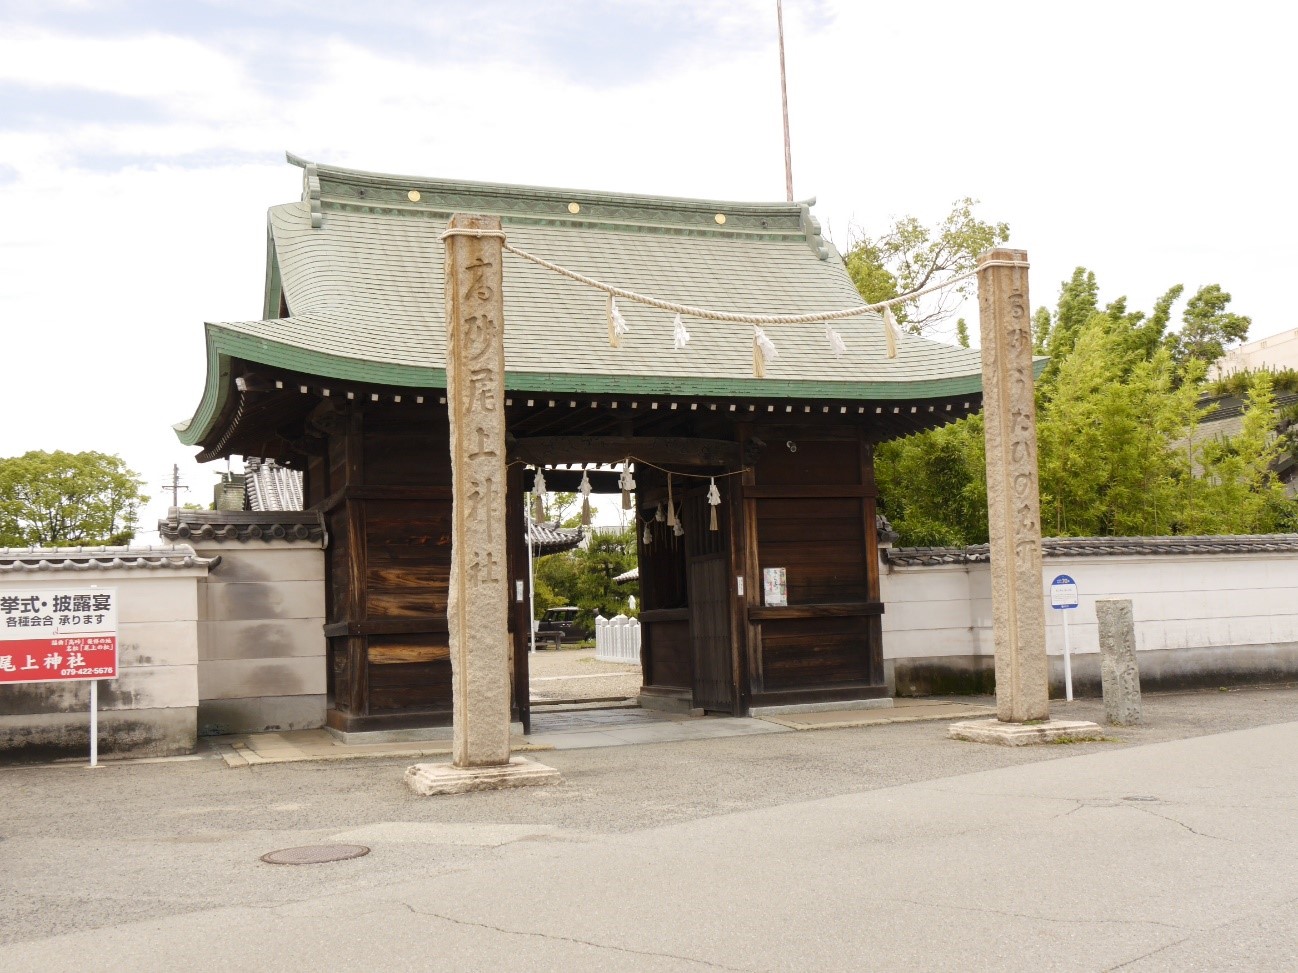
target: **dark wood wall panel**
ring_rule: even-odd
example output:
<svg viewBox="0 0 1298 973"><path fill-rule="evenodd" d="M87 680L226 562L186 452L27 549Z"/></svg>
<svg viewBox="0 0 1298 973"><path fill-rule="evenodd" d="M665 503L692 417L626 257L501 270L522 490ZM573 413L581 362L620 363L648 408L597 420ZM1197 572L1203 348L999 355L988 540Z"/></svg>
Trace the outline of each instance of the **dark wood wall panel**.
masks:
<svg viewBox="0 0 1298 973"><path fill-rule="evenodd" d="M760 568L785 567L789 605L867 600L869 589L862 507L860 498L822 498L818 499L766 499L756 501L758 543Z"/></svg>
<svg viewBox="0 0 1298 973"><path fill-rule="evenodd" d="M326 516L329 539L329 548L327 556L328 572L327 601L327 622L346 621L351 600L348 586L350 554L349 534L347 524L347 509L343 505Z"/></svg>
<svg viewBox="0 0 1298 973"><path fill-rule="evenodd" d="M714 711L729 711L733 704L728 595L728 563L724 553L689 560L691 610L690 619L693 659L693 700L695 706Z"/></svg>
<svg viewBox="0 0 1298 973"><path fill-rule="evenodd" d="M859 483L858 443L856 439L845 440L783 439L773 437L756 462L756 482L762 485L822 485ZM797 451L789 451L788 442L794 442Z"/></svg>
<svg viewBox="0 0 1298 973"><path fill-rule="evenodd" d="M387 715L423 711L433 712L450 710L452 706L451 664L448 657L442 660L427 662L380 664L370 664L369 672L370 713ZM370 649L382 652L401 647L408 648L421 646L424 636L371 636Z"/></svg>
<svg viewBox="0 0 1298 973"><path fill-rule="evenodd" d="M346 701L350 694L350 680L348 662L348 637L332 637L327 639L328 655L327 663L328 667L328 687L334 701L333 705L337 706L337 701Z"/></svg>
<svg viewBox="0 0 1298 973"><path fill-rule="evenodd" d="M689 619L677 621L642 622L642 653L645 659L646 684L658 688L692 689L693 679L691 659L692 654Z"/></svg>
<svg viewBox="0 0 1298 973"><path fill-rule="evenodd" d="M869 660L869 621L864 617L826 618L765 621L762 626L765 690L772 691L825 686L848 682L867 682L871 674Z"/></svg>
<svg viewBox="0 0 1298 973"><path fill-rule="evenodd" d="M367 413L364 452L367 485L415 486L450 486L449 428L443 408L442 421L431 421L414 423L380 413Z"/></svg>
<svg viewBox="0 0 1298 973"><path fill-rule="evenodd" d="M429 615L445 617L451 558L451 503L442 501L368 500L366 504L366 520L368 617L372 619Z"/></svg>

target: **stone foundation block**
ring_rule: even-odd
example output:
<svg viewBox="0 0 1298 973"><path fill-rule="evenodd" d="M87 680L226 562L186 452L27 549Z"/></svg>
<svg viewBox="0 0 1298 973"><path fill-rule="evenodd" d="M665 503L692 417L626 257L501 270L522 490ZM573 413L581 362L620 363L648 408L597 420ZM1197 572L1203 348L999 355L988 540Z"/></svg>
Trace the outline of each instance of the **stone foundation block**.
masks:
<svg viewBox="0 0 1298 973"><path fill-rule="evenodd" d="M487 767L459 768L451 764L431 763L413 765L406 770L404 779L408 787L417 794L427 796L561 783L562 778L558 770L529 759L515 756L507 764Z"/></svg>
<svg viewBox="0 0 1298 973"><path fill-rule="evenodd" d="M948 730L952 739L1011 746L1104 739L1100 725L1087 721L1047 720L1033 723L1018 723L1004 722L998 719L987 719L954 723Z"/></svg>

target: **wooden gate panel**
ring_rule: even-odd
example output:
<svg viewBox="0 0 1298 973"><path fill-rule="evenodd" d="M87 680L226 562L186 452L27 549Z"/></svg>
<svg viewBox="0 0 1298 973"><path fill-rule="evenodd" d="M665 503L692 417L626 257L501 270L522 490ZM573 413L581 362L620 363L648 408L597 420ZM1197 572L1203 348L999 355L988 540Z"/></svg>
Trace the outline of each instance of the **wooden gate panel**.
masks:
<svg viewBox="0 0 1298 973"><path fill-rule="evenodd" d="M723 555L712 555L688 560L691 639L694 665L693 694L695 707L708 710L731 712L734 703L730 642L727 558Z"/></svg>

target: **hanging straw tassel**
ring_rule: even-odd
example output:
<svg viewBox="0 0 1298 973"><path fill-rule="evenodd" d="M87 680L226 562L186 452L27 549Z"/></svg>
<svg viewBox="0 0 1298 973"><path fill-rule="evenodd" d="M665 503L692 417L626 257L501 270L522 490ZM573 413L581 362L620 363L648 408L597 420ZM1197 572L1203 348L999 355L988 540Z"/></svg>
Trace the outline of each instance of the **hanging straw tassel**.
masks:
<svg viewBox="0 0 1298 973"><path fill-rule="evenodd" d="M623 337L628 334L630 330L613 297L610 294L607 307L609 347L619 348Z"/></svg>
<svg viewBox="0 0 1298 973"><path fill-rule="evenodd" d="M836 358L840 358L848 350L840 334L833 327L826 325L826 337L829 343L831 350Z"/></svg>
<svg viewBox="0 0 1298 973"><path fill-rule="evenodd" d="M887 350L887 358L894 360L897 356L897 343L899 335L899 330L897 322L890 306L885 306L883 310L883 318Z"/></svg>
<svg viewBox="0 0 1298 973"><path fill-rule="evenodd" d="M685 532L683 526L677 517L673 526L673 534L677 537L683 536Z"/></svg>
<svg viewBox="0 0 1298 973"><path fill-rule="evenodd" d="M667 525L675 530L679 525L673 500L672 483L672 474L668 472L668 489L667 512Z"/></svg>
<svg viewBox="0 0 1298 973"><path fill-rule="evenodd" d="M644 546L650 546L652 543L652 534L650 522L646 521L643 528L642 541Z"/></svg>
<svg viewBox="0 0 1298 973"><path fill-rule="evenodd" d="M758 378L765 378L765 365L780 358L778 352L774 344L760 327L754 326L754 375Z"/></svg>
<svg viewBox="0 0 1298 973"><path fill-rule="evenodd" d="M684 324L681 315L677 313L674 320L674 335L673 342L674 350L683 350L690 340L690 335Z"/></svg>
<svg viewBox="0 0 1298 973"><path fill-rule="evenodd" d="M592 491L592 487L589 481L587 471L583 468L583 476L579 488L582 495L581 522L583 526L590 526L591 520L591 516L590 495Z"/></svg>
<svg viewBox="0 0 1298 973"><path fill-rule="evenodd" d="M720 494L714 478L710 478L710 485L707 494L707 502L710 506L710 518L709 531L719 531L718 516L718 508L721 502Z"/></svg>
<svg viewBox="0 0 1298 973"><path fill-rule="evenodd" d="M534 495L533 514L533 521L540 522L545 519L544 498L547 488L542 468L538 467L535 474L533 491Z"/></svg>
<svg viewBox="0 0 1298 973"><path fill-rule="evenodd" d="M624 469L619 480L619 484L622 491L622 509L627 510L632 509L631 492L636 489L636 484L632 476L630 466L631 462L629 456L624 463Z"/></svg>
<svg viewBox="0 0 1298 973"><path fill-rule="evenodd" d="M665 514L664 505L661 501L657 506L654 518L655 521L661 523L665 522Z"/></svg>

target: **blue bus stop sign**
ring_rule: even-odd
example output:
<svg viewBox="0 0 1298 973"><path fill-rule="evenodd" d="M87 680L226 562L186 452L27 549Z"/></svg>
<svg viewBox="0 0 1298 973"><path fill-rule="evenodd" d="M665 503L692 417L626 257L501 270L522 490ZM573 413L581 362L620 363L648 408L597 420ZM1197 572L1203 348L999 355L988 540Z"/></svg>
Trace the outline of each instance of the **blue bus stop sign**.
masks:
<svg viewBox="0 0 1298 973"><path fill-rule="evenodd" d="M1051 607L1055 609L1069 609L1078 607L1078 592L1077 585L1074 579L1067 575L1058 575L1052 582L1050 588Z"/></svg>

